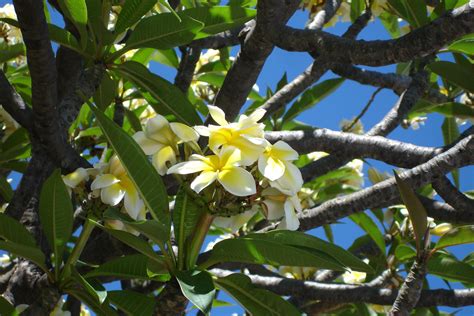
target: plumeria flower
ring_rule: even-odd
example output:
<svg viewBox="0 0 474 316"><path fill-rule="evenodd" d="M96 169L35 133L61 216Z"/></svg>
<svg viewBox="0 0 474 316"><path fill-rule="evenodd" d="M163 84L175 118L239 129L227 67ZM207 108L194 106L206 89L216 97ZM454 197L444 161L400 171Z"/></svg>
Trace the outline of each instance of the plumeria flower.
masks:
<svg viewBox="0 0 474 316"><path fill-rule="evenodd" d="M227 229L233 232L237 231L253 217L257 211L255 210L249 210L242 213L229 217L217 217L213 220L213 224L218 227Z"/></svg>
<svg viewBox="0 0 474 316"><path fill-rule="evenodd" d="M14 44L18 43L22 41L22 35L20 29L18 28L3 22L0 22L0 37L8 44ZM6 4L2 7L0 7L0 18L7 18L17 20L17 16L13 4Z"/></svg>
<svg viewBox="0 0 474 316"><path fill-rule="evenodd" d="M65 184L70 195L71 195L73 189L74 189L81 183L89 180L90 173L94 173L93 169L88 169L90 170L81 167L77 169L73 172L62 176L63 181Z"/></svg>
<svg viewBox="0 0 474 316"><path fill-rule="evenodd" d="M246 166L253 164L257 160L264 149L265 140L264 137L264 124L257 122L265 115L265 110L255 110L250 116L240 115L238 122L229 123L225 118L225 113L219 108L215 106L208 106L210 115L218 125L200 126L194 127L200 135L209 137L209 147L215 154L222 150L230 147L239 149L242 153L241 165Z"/></svg>
<svg viewBox="0 0 474 316"><path fill-rule="evenodd" d="M174 165L177 161L176 156L179 154L178 149L178 144L185 142L197 143L199 136L195 130L181 123L169 123L162 115L156 115L156 116L148 120L144 131L137 132L133 137L141 147L147 155L152 155L152 162L160 175L165 175L168 169L168 165Z"/></svg>
<svg viewBox="0 0 474 316"><path fill-rule="evenodd" d="M268 179L274 181L280 178L284 175L286 168L287 163L298 159L298 153L285 142L283 141L278 141L274 144L267 143L266 147L264 151L260 156L258 160L258 168L262 175Z"/></svg>
<svg viewBox="0 0 474 316"><path fill-rule="evenodd" d="M50 314L50 316L69 316L72 314L70 313L72 312L63 310L63 306L65 302L65 300L61 298L53 310Z"/></svg>
<svg viewBox="0 0 474 316"><path fill-rule="evenodd" d="M449 223L442 223L437 225L429 231L433 235L438 236L442 236L454 227Z"/></svg>
<svg viewBox="0 0 474 316"><path fill-rule="evenodd" d="M279 273L283 275L288 278L296 279L301 280L308 280L313 278L316 272L316 268L310 267L297 267L285 266L281 266L279 269Z"/></svg>
<svg viewBox="0 0 474 316"><path fill-rule="evenodd" d="M190 186L197 194L217 180L223 186L225 190L236 196L248 196L256 193L256 188L255 181L250 173L244 169L240 167L241 157L241 152L236 149L227 149L221 151L219 155L203 156L195 154L190 156L190 161L180 163L173 166L168 170L168 174L174 173L179 174L190 174L200 172L200 175L194 179Z"/></svg>
<svg viewBox="0 0 474 316"><path fill-rule="evenodd" d="M126 211L132 219L137 219L143 211L144 205L143 201L140 198L137 190L127 174L118 157L114 155L110 160L107 166L102 170L102 174L98 175L91 185L91 189L97 192L100 191L100 196L103 203L113 206L115 206L124 200L124 206Z"/></svg>
<svg viewBox="0 0 474 316"><path fill-rule="evenodd" d="M367 274L364 272L355 271L349 270L351 271L346 271L342 276L343 282L347 284L360 284L364 282Z"/></svg>
<svg viewBox="0 0 474 316"><path fill-rule="evenodd" d="M285 171L281 177L274 181L270 181L270 185L275 188L276 188L283 193L287 195L293 196L297 194L301 190L303 183L303 179L300 171L294 164L290 162L285 162Z"/></svg>
<svg viewBox="0 0 474 316"><path fill-rule="evenodd" d="M274 188L270 187L263 190L262 195L263 199L263 203L266 209L266 216L268 220L278 220L283 218L278 227L280 229L297 230L300 224L297 216L297 212L301 212L302 208L299 200L297 195L289 196L284 194L278 190Z"/></svg>

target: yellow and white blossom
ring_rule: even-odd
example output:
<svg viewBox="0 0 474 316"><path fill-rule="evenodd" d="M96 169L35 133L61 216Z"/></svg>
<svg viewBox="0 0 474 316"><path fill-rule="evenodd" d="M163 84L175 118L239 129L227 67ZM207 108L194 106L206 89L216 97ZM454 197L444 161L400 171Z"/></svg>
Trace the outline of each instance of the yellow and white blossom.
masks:
<svg viewBox="0 0 474 316"><path fill-rule="evenodd" d="M125 209L129 216L135 219L139 218L145 212L144 203L140 198L136 188L127 174L118 157L114 155L104 169L101 174L99 174L91 184L91 189L98 193L100 191L100 197L102 202L109 205L114 206L118 205L123 199Z"/></svg>
<svg viewBox="0 0 474 316"><path fill-rule="evenodd" d="M301 205L297 195L289 196L284 194L278 190L274 188L270 187L265 189L262 193L263 201L266 211L266 216L268 220L278 220L283 218L278 227L280 229L297 230L299 227L299 220L296 213L303 211Z"/></svg>
<svg viewBox="0 0 474 316"><path fill-rule="evenodd" d="M454 227L449 223L442 223L437 225L429 231L433 235L438 236L442 236Z"/></svg>
<svg viewBox="0 0 474 316"><path fill-rule="evenodd" d="M218 216L213 220L213 224L216 226L230 230L232 232L236 232L254 216L256 212L256 210L249 210L242 213L233 216L227 217L222 217Z"/></svg>
<svg viewBox="0 0 474 316"><path fill-rule="evenodd" d="M286 168L287 163L298 159L298 153L285 142L283 141L278 141L274 144L267 143L266 147L264 151L260 156L258 160L258 167L263 176L272 181L274 181L280 178L284 175Z"/></svg>
<svg viewBox="0 0 474 316"><path fill-rule="evenodd" d="M22 41L22 37L20 29L4 22L0 22L0 38L2 38L5 43L10 44L14 44L18 43ZM17 20L16 13L13 4L6 4L0 8L0 18L7 18Z"/></svg>
<svg viewBox="0 0 474 316"><path fill-rule="evenodd" d="M316 268L310 267L297 267L285 266L281 266L279 269L279 273L288 278L290 278L300 280L306 280L313 279L316 272Z"/></svg>
<svg viewBox="0 0 474 316"><path fill-rule="evenodd" d="M342 276L343 282L347 284L360 284L364 282L366 278L367 274L364 272L350 270L345 272ZM362 260L366 263L370 263L368 259L366 259Z"/></svg>
<svg viewBox="0 0 474 316"><path fill-rule="evenodd" d="M219 108L215 106L208 106L210 115L218 125L200 126L194 127L200 135L209 137L209 147L216 155L221 149L236 148L240 150L242 154L241 159L241 165L246 166L253 164L259 157L265 148L264 129L264 124L258 122L265 114L265 110L256 110L250 116L240 115L238 122L229 123L225 118L225 113Z"/></svg>
<svg viewBox="0 0 474 316"><path fill-rule="evenodd" d="M179 154L178 145L183 142L195 142L198 140L199 136L195 130L181 123L169 123L162 115L156 115L156 116L148 120L144 131L137 132L133 137L141 147L147 155L152 155L152 162L160 175L165 175L169 166L176 164L177 160L176 156Z"/></svg>
<svg viewBox="0 0 474 316"><path fill-rule="evenodd" d="M70 195L73 189L74 189L80 184L84 182L89 180L90 175L94 173L97 170L93 169L86 169L81 167L77 169L73 172L62 176L63 181L65 184L68 190L68 191Z"/></svg>
<svg viewBox="0 0 474 316"><path fill-rule="evenodd" d="M290 162L285 162L285 170L282 176L274 181L270 181L270 185L275 188L276 188L283 193L287 195L292 196L296 195L301 189L303 184L303 179L300 171L294 164Z"/></svg>
<svg viewBox="0 0 474 316"><path fill-rule="evenodd" d="M203 156L195 154L190 156L190 161L180 163L173 166L168 170L168 174L174 173L181 174L190 174L200 172L200 175L194 179L190 186L197 194L217 180L223 186L225 190L236 196L248 196L256 193L256 188L255 181L250 173L246 170L240 167L241 157L241 152L236 149L226 149L221 151L219 155Z"/></svg>

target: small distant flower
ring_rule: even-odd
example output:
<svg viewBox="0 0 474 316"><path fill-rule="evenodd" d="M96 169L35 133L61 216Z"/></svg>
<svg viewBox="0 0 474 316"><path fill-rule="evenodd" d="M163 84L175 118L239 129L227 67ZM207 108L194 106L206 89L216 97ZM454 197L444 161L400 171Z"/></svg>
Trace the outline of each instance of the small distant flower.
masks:
<svg viewBox="0 0 474 316"><path fill-rule="evenodd" d="M245 224L256 214L256 210L249 210L242 213L233 216L227 217L219 217L219 216L214 219L213 224L218 227L230 230L231 232L235 232L239 230Z"/></svg>
<svg viewBox="0 0 474 316"><path fill-rule="evenodd" d="M144 210L144 203L140 198L137 190L127 174L118 157L114 155L106 166L100 175L98 175L91 185L91 189L100 192L100 196L103 203L113 206L117 205L124 199L124 206L126 211L133 219L137 219Z"/></svg>
<svg viewBox="0 0 474 316"><path fill-rule="evenodd" d="M190 161L180 163L173 166L168 170L168 174L176 173L179 174L190 174L200 172L200 175L194 179L190 186L197 194L217 180L223 186L225 190L236 196L248 196L256 193L256 185L251 173L241 167L240 166L242 156L240 150L228 148L221 151L219 155L203 156L196 154L190 156Z"/></svg>
<svg viewBox="0 0 474 316"><path fill-rule="evenodd" d="M152 155L152 162L160 175L165 175L168 170L168 167L176 164L177 160L176 156L179 154L178 149L178 144L185 142L191 142L196 143L199 137L196 131L189 127L181 123L169 123L162 115L157 115L147 121L144 132L140 131L133 136L134 138L147 155Z"/></svg>
<svg viewBox="0 0 474 316"><path fill-rule="evenodd" d="M50 314L50 316L69 316L72 314L70 313L72 312L63 310L63 306L65 302L65 300L61 298L53 310Z"/></svg>
<svg viewBox="0 0 474 316"><path fill-rule="evenodd" d="M3 22L0 22L0 38L4 38L2 40L8 44L14 44L22 42L22 37L20 29L18 28ZM0 18L7 18L17 20L16 13L13 4L6 4L0 8Z"/></svg>
<svg viewBox="0 0 474 316"><path fill-rule="evenodd" d="M265 210L266 216L268 220L276 220L283 219L280 223L278 228L280 229L297 230L300 224L298 218L297 213L302 211L301 205L297 195L291 196L284 194L275 188L270 188L263 189L262 195L263 199L263 203L265 206Z"/></svg>
<svg viewBox="0 0 474 316"><path fill-rule="evenodd" d="M281 266L279 269L279 273L285 276L285 277L300 280L308 280L313 278L316 272L316 268L310 267L299 267Z"/></svg>
<svg viewBox="0 0 474 316"><path fill-rule="evenodd" d="M454 227L449 223L442 223L437 225L429 231L433 235L438 236L442 236L452 229Z"/></svg>
<svg viewBox="0 0 474 316"><path fill-rule="evenodd" d="M347 284L360 284L364 282L367 274L365 272L361 272L349 270L350 271L346 271L342 276L343 282ZM366 263L367 263L370 261L367 259L362 260Z"/></svg>

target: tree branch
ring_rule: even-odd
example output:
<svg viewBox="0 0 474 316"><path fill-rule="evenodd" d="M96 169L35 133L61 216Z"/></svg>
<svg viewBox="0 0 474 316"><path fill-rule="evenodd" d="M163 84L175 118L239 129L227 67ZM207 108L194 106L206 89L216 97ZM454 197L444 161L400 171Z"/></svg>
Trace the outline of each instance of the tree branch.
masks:
<svg viewBox="0 0 474 316"><path fill-rule="evenodd" d="M3 71L0 70L0 103L4 108L21 126L30 131L32 130L32 112L30 108L28 108L21 97L10 84Z"/></svg>

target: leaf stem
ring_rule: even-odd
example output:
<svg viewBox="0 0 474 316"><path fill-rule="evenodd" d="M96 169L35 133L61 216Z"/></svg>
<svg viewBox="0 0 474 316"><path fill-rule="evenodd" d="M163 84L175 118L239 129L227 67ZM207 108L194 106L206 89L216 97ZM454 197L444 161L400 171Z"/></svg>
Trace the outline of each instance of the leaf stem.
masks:
<svg viewBox="0 0 474 316"><path fill-rule="evenodd" d="M71 267L76 263L80 256L87 242L94 227L93 222L88 218L86 218L81 232L79 237L73 249L64 266L60 279L64 279L64 277L69 275L71 271Z"/></svg>
<svg viewBox="0 0 474 316"><path fill-rule="evenodd" d="M195 264L200 251L202 245L212 223L214 218L215 217L207 211L203 213L196 226L193 234L191 239L191 243L189 247L188 255L187 260L187 268L192 268Z"/></svg>

